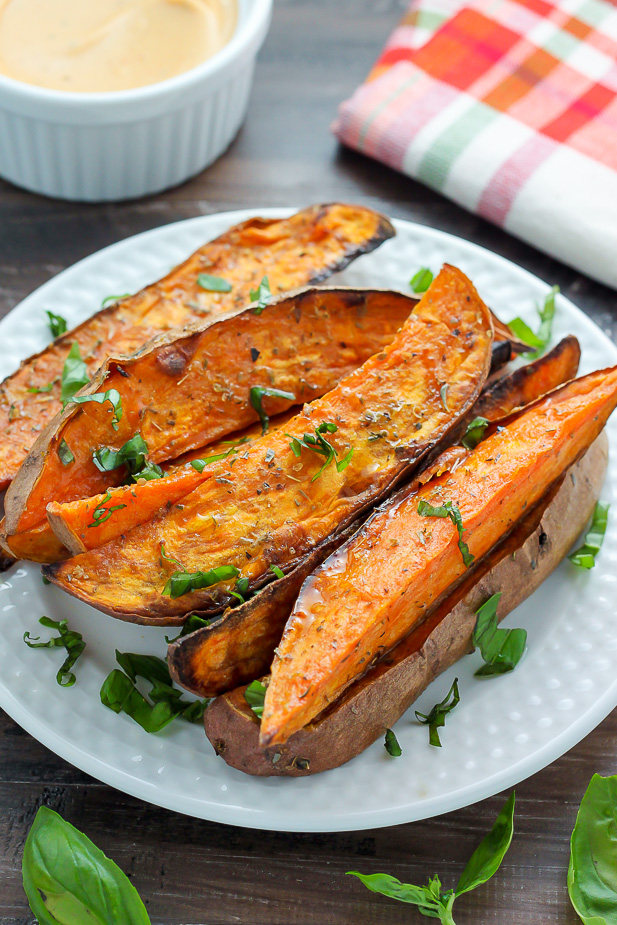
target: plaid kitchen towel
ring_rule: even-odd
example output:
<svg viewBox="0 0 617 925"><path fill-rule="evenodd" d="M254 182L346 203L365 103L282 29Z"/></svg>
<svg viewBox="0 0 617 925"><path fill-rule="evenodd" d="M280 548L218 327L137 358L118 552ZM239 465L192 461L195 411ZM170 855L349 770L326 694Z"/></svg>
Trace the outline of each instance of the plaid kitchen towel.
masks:
<svg viewBox="0 0 617 925"><path fill-rule="evenodd" d="M419 180L472 211L587 274L617 289L617 0L415 0L365 82L341 108L333 129L342 142Z"/></svg>

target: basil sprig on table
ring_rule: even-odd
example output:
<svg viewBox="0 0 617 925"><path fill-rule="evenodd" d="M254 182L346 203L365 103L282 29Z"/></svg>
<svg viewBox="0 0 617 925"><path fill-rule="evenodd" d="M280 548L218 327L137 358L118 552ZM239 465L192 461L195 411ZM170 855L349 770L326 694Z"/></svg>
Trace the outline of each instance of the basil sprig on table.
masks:
<svg viewBox="0 0 617 925"><path fill-rule="evenodd" d="M23 885L31 910L40 925L103 925L151 925L149 917L137 891L123 872L87 837L46 806L41 806L37 813L26 840L22 863Z"/></svg>
<svg viewBox="0 0 617 925"><path fill-rule="evenodd" d="M455 678L453 684L443 700L434 706L428 714L423 714L415 710L416 719L422 724L429 726L429 742L431 746L441 747L441 743L438 729L445 725L445 721L447 714L453 710L460 701L458 685L458 678Z"/></svg>
<svg viewBox="0 0 617 925"><path fill-rule="evenodd" d="M580 805L571 839L571 849L567 881L569 897L575 910L585 925L614 925L617 919L617 776L604 778L595 773Z"/></svg>
<svg viewBox="0 0 617 925"><path fill-rule="evenodd" d="M350 462L353 454L353 447L342 460L337 460L338 452L325 437L326 433L334 433L339 429L333 422L323 422L315 427L315 434L305 433L301 439L286 433L285 435L291 438L290 447L294 455L299 458L303 448L325 457L325 461L321 468L313 475L311 482L315 481L331 463L335 462L337 472L342 472Z"/></svg>
<svg viewBox="0 0 617 925"><path fill-rule="evenodd" d="M272 299L272 295L269 283L268 277L264 275L257 289L250 289L250 298L251 302L256 302L257 306L253 310L253 314L260 315Z"/></svg>
<svg viewBox="0 0 617 925"><path fill-rule="evenodd" d="M468 546L463 539L464 528L461 513L457 505L453 502L449 500L438 506L434 506L424 499L421 499L418 504L417 510L420 515L426 517L449 518L455 526L457 530L459 539L458 544L465 566L468 567L474 562L475 557L471 554Z"/></svg>
<svg viewBox="0 0 617 925"><path fill-rule="evenodd" d="M117 450L103 445L92 453L93 462L100 472L106 472L113 471L123 466L126 467L129 482L134 482L141 478L149 480L162 478L165 474L160 466L147 460L148 446L138 431L133 437Z"/></svg>
<svg viewBox="0 0 617 925"><path fill-rule="evenodd" d="M595 506L590 527L586 534L584 544L569 556L569 560L574 564L585 569L592 569L595 565L595 558L602 546L607 527L610 504L598 501Z"/></svg>
<svg viewBox="0 0 617 925"><path fill-rule="evenodd" d="M423 293L429 289L434 277L430 269L425 267L421 267L412 278L409 283L410 287L414 293L419 294Z"/></svg>
<svg viewBox="0 0 617 925"><path fill-rule="evenodd" d="M551 339L552 327L556 308L555 297L560 291L559 286L553 286L550 293L546 296L542 307L536 306L540 319L540 326L536 334L519 316L508 323L508 327L519 340L534 349L525 355L526 358L537 358L543 354Z"/></svg>
<svg viewBox="0 0 617 925"><path fill-rule="evenodd" d="M46 616L42 616L38 621L43 626L58 631L59 635L44 642L39 641L41 637L32 637L29 632L25 632L23 638L25 643L31 648L65 648L67 655L56 676L57 683L61 686L71 687L76 681L76 676L71 670L73 666L84 650L86 645L81 634L68 628L67 620L56 621Z"/></svg>
<svg viewBox="0 0 617 925"><path fill-rule="evenodd" d="M470 451L476 448L479 443L484 439L485 432L489 422L485 417L478 416L469 423L461 440L462 445Z"/></svg>
<svg viewBox="0 0 617 925"><path fill-rule="evenodd" d="M291 401L295 401L295 394L290 392L278 389L258 386L255 386L250 389L249 396L249 400L251 405L258 415L262 426L262 435L267 432L269 425L269 417L263 409L262 402L264 397L280 398Z"/></svg>
<svg viewBox="0 0 617 925"><path fill-rule="evenodd" d="M455 925L452 909L457 897L476 888L489 880L497 871L511 843L513 832L513 823L515 796L513 791L489 833L482 841L469 860L458 882L456 889L443 891L441 881L437 875L429 879L427 886L420 886L404 883L395 878L383 873L364 875L352 870L347 873L359 878L366 887L373 892L416 906L422 915L439 919L442 925Z"/></svg>
<svg viewBox="0 0 617 925"><path fill-rule="evenodd" d="M173 687L172 680L166 662L158 657L133 653L122 653L116 650L116 659L122 670L114 669L105 679L100 692L101 702L116 713L124 712L149 733L159 732L177 717L192 723L200 722L209 700L199 701L189 701L184 699L183 692ZM135 682L137 677L141 677L152 686L147 698L138 689Z"/></svg>
<svg viewBox="0 0 617 925"><path fill-rule="evenodd" d="M54 339L60 336L66 332L68 328L66 320L61 316L48 310L45 312L48 316L48 322L51 334Z"/></svg>
<svg viewBox="0 0 617 925"><path fill-rule="evenodd" d="M489 677L503 674L512 671L516 666L524 653L527 637L527 631L522 628L505 629L499 627L497 617L497 610L501 595L500 591L486 601L478 610L476 623L472 637L473 645L479 649L485 664L475 672L475 677Z"/></svg>
<svg viewBox="0 0 617 925"><path fill-rule="evenodd" d="M204 273L200 273L197 279L198 285L205 290L213 292L221 292L225 293L232 291L232 286L228 281L223 278Z"/></svg>

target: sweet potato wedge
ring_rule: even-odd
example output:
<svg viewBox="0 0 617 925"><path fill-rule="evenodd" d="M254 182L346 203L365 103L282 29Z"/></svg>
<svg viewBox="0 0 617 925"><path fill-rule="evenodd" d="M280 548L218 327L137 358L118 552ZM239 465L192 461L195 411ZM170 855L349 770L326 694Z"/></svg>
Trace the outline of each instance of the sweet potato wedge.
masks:
<svg viewBox="0 0 617 925"><path fill-rule="evenodd" d="M201 696L214 696L269 672L274 654L295 601L292 588L297 592L308 572L300 570L269 586L249 601L226 611L221 619L180 639L169 648L168 659L171 671L178 683ZM505 377L481 394L466 418L468 423L479 415L495 422L525 404L537 399L570 379L576 374L580 352L576 338L567 338L550 353ZM443 452L414 477L412 485L415 490L433 478L454 470L467 458L469 451L461 446L452 446Z"/></svg>
<svg viewBox="0 0 617 925"><path fill-rule="evenodd" d="M30 450L36 436L61 409L60 378L66 357L73 343L77 342L91 376L109 355L131 354L156 335L195 322L202 322L205 315L240 307L250 301L250 290L256 288L264 275L268 275L272 292L276 294L325 279L330 273L342 269L360 254L373 250L396 232L384 216L361 206L334 203L327 205L314 205L284 220L253 218L232 228L215 240L205 245L165 277L135 295L118 301L59 338L38 354L26 361L0 385L0 431L3 435L0 451L0 490L6 488ZM233 287L229 293L207 291L198 284L199 273L225 278ZM36 394L29 390L48 387L52 382L52 391Z"/></svg>
<svg viewBox="0 0 617 925"><path fill-rule="evenodd" d="M263 409L272 414L324 394L374 354L390 343L417 303L403 294L372 290L310 288L274 300L258 313L250 307L207 321L190 333L162 335L129 359L109 358L79 396L117 391L122 401L122 417L113 423L111 402L72 404L41 434L8 490L5 501L5 528L8 547L14 549L13 536L44 522L49 502L68 502L100 493L124 480L125 469L102 473L93 461L93 451L104 445L117 450L138 431L148 445L148 459L157 464L242 429L259 419L250 397L252 387L280 389L295 398L263 397ZM72 458L67 463L62 451L68 447Z"/></svg>
<svg viewBox="0 0 617 925"><path fill-rule="evenodd" d="M73 595L117 617L153 623L179 623L190 612L217 614L233 600L234 580L230 578L199 590L183 589L181 597L163 593L176 572L193 575L230 565L249 592L272 580L271 565L289 573L320 543L352 522L419 464L433 446L443 441L476 400L490 365L492 326L488 312L469 280L456 268L445 267L390 345L374 356L323 398L306 405L302 413L290 420L287 433L267 434L237 458L233 466L225 461L211 477L169 511L134 529L124 538L44 570L47 577Z"/></svg>
<svg viewBox="0 0 617 925"><path fill-rule="evenodd" d="M390 650L422 621L428 609L464 577L470 556L480 560L505 535L527 507L535 506L565 470L575 463L597 437L617 404L617 366L574 380L521 412L481 443L456 470L426 484L417 491L403 489L372 516L364 527L306 580L277 650L265 701L260 736L263 745L281 744L325 709L382 654ZM446 515L432 516L431 511L446 504L454 505L464 526L466 551L454 525Z"/></svg>
<svg viewBox="0 0 617 925"><path fill-rule="evenodd" d="M545 498L483 561L470 571L463 584L386 656L313 721L276 749L265 750L259 746L259 722L244 698L245 685L213 700L204 714L206 734L217 753L231 766L250 774L262 776L302 776L338 767L358 755L395 723L434 679L472 649L471 639L479 606L495 593L501 592L498 614L500 620L526 599L555 569L587 523L600 492L607 465L608 441L602 433L546 503Z"/></svg>

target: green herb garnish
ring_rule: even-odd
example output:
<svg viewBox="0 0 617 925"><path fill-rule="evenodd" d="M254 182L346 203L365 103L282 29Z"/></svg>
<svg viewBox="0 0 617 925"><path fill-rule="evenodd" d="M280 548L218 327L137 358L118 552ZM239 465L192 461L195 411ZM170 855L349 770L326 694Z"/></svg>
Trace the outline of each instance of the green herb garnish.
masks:
<svg viewBox="0 0 617 925"><path fill-rule="evenodd" d="M104 392L70 398L67 403L83 404L91 402L102 404L108 400L112 406L113 412L111 423L114 430L118 430L118 426L123 414L121 395L115 388Z"/></svg>
<svg viewBox="0 0 617 925"><path fill-rule="evenodd" d="M262 435L267 432L269 424L269 417L263 409L262 402L264 397L281 398L290 401L295 401L295 396L293 393L277 389L259 386L255 386L250 389L249 396L249 400L251 405L258 414L262 427Z"/></svg>
<svg viewBox="0 0 617 925"><path fill-rule="evenodd" d="M148 446L138 431L133 437L117 450L104 446L94 451L92 455L93 461L100 472L114 471L124 465L127 471L129 482L135 482L141 478L150 480L163 478L165 474L159 466L147 460Z"/></svg>
<svg viewBox="0 0 617 925"><path fill-rule="evenodd" d="M617 855L617 776L605 777L594 774L580 805L571 839L571 848L567 881L569 897L576 912L585 925L612 925L616 922L617 906L617 866L615 862Z"/></svg>
<svg viewBox="0 0 617 925"><path fill-rule="evenodd" d="M434 278L433 273L427 267L421 267L411 279L409 284L411 289L417 294L421 294L428 290Z"/></svg>
<svg viewBox="0 0 617 925"><path fill-rule="evenodd" d="M52 381L46 385L41 387L36 386L30 387L26 390L30 393L34 394L49 393L52 391L54 383Z"/></svg>
<svg viewBox="0 0 617 925"><path fill-rule="evenodd" d="M477 618L472 638L473 645L479 648L481 654L486 664L475 672L476 677L490 677L500 675L512 671L519 662L524 652L528 632L524 628L504 629L499 627L497 617L497 609L501 595L500 591L488 599L477 611Z"/></svg>
<svg viewBox="0 0 617 925"><path fill-rule="evenodd" d="M490 879L497 872L512 841L515 798L513 791L498 817L489 834L485 837L469 860L458 882L456 889L443 891L441 882L438 876L430 878L427 885L419 887L401 882L395 878L383 873L364 875L353 870L347 873L359 878L370 891L416 906L422 915L438 919L444 925L455 925L452 910L457 897L476 888Z"/></svg>
<svg viewBox="0 0 617 925"><path fill-rule="evenodd" d="M342 472L350 463L353 453L353 447L343 459L337 461L338 452L323 435L327 433L334 433L339 429L333 422L323 422L315 428L315 434L305 433L301 439L286 433L285 435L291 438L290 448L295 456L299 458L301 454L302 448L309 450L325 458L325 462L311 480L313 482L319 477L331 462L335 461L337 472Z"/></svg>
<svg viewBox="0 0 617 925"><path fill-rule="evenodd" d="M68 444L64 438L62 438L59 444L58 449L58 456L63 466L67 466L74 462L75 458Z"/></svg>
<svg viewBox="0 0 617 925"><path fill-rule="evenodd" d="M444 383L440 388L440 398L445 412L447 413L451 412L447 402L448 383Z"/></svg>
<svg viewBox="0 0 617 925"><path fill-rule="evenodd" d="M112 295L108 296L103 299L101 304L101 308L104 308L109 305L123 299L131 297L131 293L125 293L118 295Z"/></svg>
<svg viewBox="0 0 617 925"><path fill-rule="evenodd" d="M530 353L524 354L528 358L535 358L543 354L551 339L552 327L555 311L555 297L560 291L559 286L553 286L550 292L545 298L542 309L537 305L537 309L540 319L540 325L536 334L519 316L507 324L513 334L522 342L533 348Z"/></svg>
<svg viewBox="0 0 617 925"><path fill-rule="evenodd" d="M276 577L278 579L282 579L284 576L285 578L284 573L281 568L275 565L270 565L270 569Z"/></svg>
<svg viewBox="0 0 617 925"><path fill-rule="evenodd" d="M105 680L100 691L101 703L117 713L124 712L142 727L147 733L157 733L177 717L192 723L200 722L209 700L199 701L188 701L183 698L183 693L174 687L166 662L158 657L131 653L122 653L116 650L116 659L123 670L114 669ZM141 677L151 685L151 689L148 693L148 699L136 688L135 683L137 677Z"/></svg>
<svg viewBox="0 0 617 925"><path fill-rule="evenodd" d="M201 459L195 459L190 462L191 467L200 473L203 472L204 468L208 465L225 459L237 451L236 447L231 447L228 451L205 458Z"/></svg>
<svg viewBox="0 0 617 925"><path fill-rule="evenodd" d="M116 511L127 507L127 504L109 505L109 503L112 499L109 489L106 494L93 512L93 521L87 525L88 528L97 527L108 520L113 514Z"/></svg>
<svg viewBox="0 0 617 925"><path fill-rule="evenodd" d="M48 310L47 311L49 328L54 339L67 332L67 322L63 317Z"/></svg>
<svg viewBox="0 0 617 925"><path fill-rule="evenodd" d="M392 729L387 728L385 735L384 746L389 755L393 757L400 757L402 754L402 750L395 734Z"/></svg>
<svg viewBox="0 0 617 925"><path fill-rule="evenodd" d="M429 726L429 745L437 747L441 747L441 743L438 728L445 726L445 719L448 713L454 709L460 701L458 685L458 678L456 678L446 696L443 700L434 706L428 714L423 714L415 710L416 719L422 724Z"/></svg>
<svg viewBox="0 0 617 925"><path fill-rule="evenodd" d="M173 573L168 580L162 593L175 599L193 591L203 589L238 576L241 572L235 566L223 565L205 572L201 571L189 572L180 570Z"/></svg>
<svg viewBox="0 0 617 925"><path fill-rule="evenodd" d="M168 645L174 643L179 639L184 637L200 629L211 625L211 620L193 613L189 614L178 635L170 639L169 637L165 636L165 640Z"/></svg>
<svg viewBox="0 0 617 925"><path fill-rule="evenodd" d="M244 695L246 701L256 716L261 720L263 712L266 692L267 688L267 684L260 680L254 680L246 689Z"/></svg>
<svg viewBox="0 0 617 925"><path fill-rule="evenodd" d="M437 507L432 506L428 501L421 499L418 504L417 512L422 516L428 517L449 518L455 526L457 530L459 539L458 544L465 566L470 567L473 562L475 557L470 552L468 546L463 539L464 528L460 511L457 505L451 501L447 501Z"/></svg>
<svg viewBox="0 0 617 925"><path fill-rule="evenodd" d="M137 892L125 874L83 834L46 806L41 806L38 810L25 842L22 864L23 886L32 912L41 925L108 923L116 925L151 925L149 916Z"/></svg>
<svg viewBox="0 0 617 925"><path fill-rule="evenodd" d="M471 451L484 439L485 432L490 422L485 417L475 417L468 425L462 438L461 442L464 447Z"/></svg>
<svg viewBox="0 0 617 925"><path fill-rule="evenodd" d="M249 296L252 303L257 302L257 306L253 309L253 313L260 316L261 314L271 300L272 298L268 277L264 275L257 289L251 289Z"/></svg>
<svg viewBox="0 0 617 925"><path fill-rule="evenodd" d="M232 290L232 286L228 281L223 278L204 273L200 273L197 279L197 282L200 287L208 291L215 292L229 292Z"/></svg>
<svg viewBox="0 0 617 925"><path fill-rule="evenodd" d="M583 545L569 556L570 561L574 564L585 569L592 569L595 565L595 558L602 546L607 526L610 504L597 501L595 506L590 527L585 536L585 540Z"/></svg>
<svg viewBox="0 0 617 925"><path fill-rule="evenodd" d="M71 669L86 647L81 634L75 631L68 629L67 620L55 621L43 615L39 620L40 624L48 628L58 631L59 635L44 642L39 641L40 637L31 637L29 632L24 633L24 642L31 648L64 648L67 653L67 657L58 671L56 677L57 683L61 686L71 687L77 679Z"/></svg>
<svg viewBox="0 0 617 925"><path fill-rule="evenodd" d="M65 360L61 377L61 399L65 406L80 389L87 385L90 380L86 365L82 359L78 343L74 341Z"/></svg>

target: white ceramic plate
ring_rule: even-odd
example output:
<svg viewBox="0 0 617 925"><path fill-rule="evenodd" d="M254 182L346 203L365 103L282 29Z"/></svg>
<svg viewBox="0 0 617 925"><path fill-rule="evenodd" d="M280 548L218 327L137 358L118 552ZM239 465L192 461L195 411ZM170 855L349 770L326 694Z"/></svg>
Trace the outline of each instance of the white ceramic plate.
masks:
<svg viewBox="0 0 617 925"><path fill-rule="evenodd" d="M462 699L441 734L443 749L429 747L427 729L414 722L412 710L396 724L396 732L404 752L400 759L390 759L380 741L345 767L305 779L256 779L231 769L215 756L200 727L178 721L159 735L148 735L127 717L110 712L99 701L100 684L115 664L114 649L165 655L164 630L120 623L43 584L36 566L15 566L0 584L0 705L29 732L63 758L110 785L155 804L206 819L263 829L324 832L368 828L406 822L450 811L489 796L538 771L577 743L617 705L617 520L613 516L596 569L586 574L565 562L529 600L507 619L510 625L528 628L528 652L514 673L485 682L473 678L479 655L464 658L456 667ZM244 211L197 218L151 231L107 248L63 272L21 303L0 325L0 375L11 373L21 359L43 347L49 339L44 309L62 313L73 326L98 309L105 295L134 291L162 275L202 243L254 213ZM444 260L460 267L471 277L481 294L505 321L518 314L536 326L534 303L544 298L549 286L518 267L473 244L423 226L398 221L396 238L359 260L339 277L348 284L406 287L410 277L420 265L437 269ZM88 647L77 666L78 681L73 688L61 689L54 678L62 657L59 650L30 650L21 639L25 630L36 633L40 614L65 619L84 635ZM617 363L617 347L567 299L559 297L554 339L573 331L583 347L582 373ZM603 496L609 501L617 488L617 414L609 426L612 457ZM437 679L418 702L421 711L443 698L454 676L454 669ZM281 215L284 210L260 210L259 215Z"/></svg>

